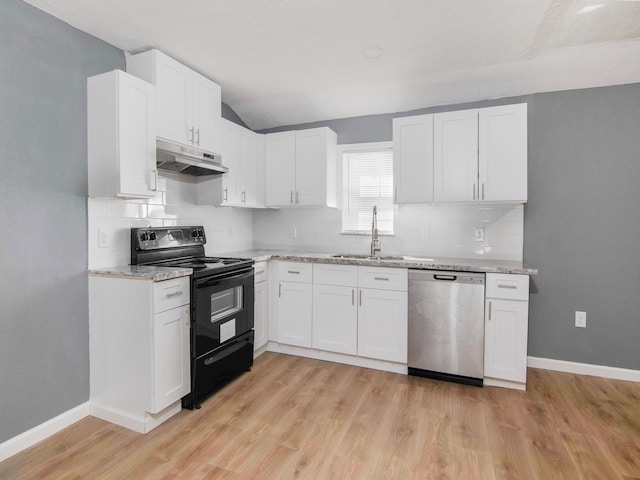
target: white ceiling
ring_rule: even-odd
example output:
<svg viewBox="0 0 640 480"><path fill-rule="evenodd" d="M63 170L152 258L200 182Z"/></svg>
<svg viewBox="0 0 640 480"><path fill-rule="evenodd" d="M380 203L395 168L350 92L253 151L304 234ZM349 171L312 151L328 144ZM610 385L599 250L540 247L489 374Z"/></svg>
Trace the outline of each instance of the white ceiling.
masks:
<svg viewBox="0 0 640 480"><path fill-rule="evenodd" d="M31 4L129 53L156 47L218 82L222 88L224 102L231 106L252 129L371 114L397 112L424 107L547 91L640 82L640 0L185 0L25 0ZM368 47L381 47L383 56L369 59L364 53ZM579 13L583 8L601 4L596 10Z"/></svg>

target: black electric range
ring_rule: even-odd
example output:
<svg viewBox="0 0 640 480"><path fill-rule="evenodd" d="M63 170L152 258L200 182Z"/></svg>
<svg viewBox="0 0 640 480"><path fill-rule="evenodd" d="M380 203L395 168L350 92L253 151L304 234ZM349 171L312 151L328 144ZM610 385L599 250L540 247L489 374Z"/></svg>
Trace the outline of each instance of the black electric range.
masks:
<svg viewBox="0 0 640 480"><path fill-rule="evenodd" d="M183 398L183 406L190 408L199 408L202 400L240 373L250 370L253 363L254 323L254 276L252 259L221 257L210 257L205 255L206 234L202 226L184 227L152 227L131 229L131 265L192 268L190 295L191 317L191 392Z"/></svg>

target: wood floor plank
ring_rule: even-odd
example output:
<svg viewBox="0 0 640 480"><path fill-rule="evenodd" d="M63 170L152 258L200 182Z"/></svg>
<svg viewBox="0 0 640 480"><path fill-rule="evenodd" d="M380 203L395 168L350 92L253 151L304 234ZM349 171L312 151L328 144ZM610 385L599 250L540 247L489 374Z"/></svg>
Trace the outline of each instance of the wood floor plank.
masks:
<svg viewBox="0 0 640 480"><path fill-rule="evenodd" d="M528 391L523 392L490 387L478 388L267 352L257 359L252 369L203 402L201 410L184 410L145 436L94 418L88 417L27 450L0 463L0 479L96 479L101 480L130 479L324 479L485 479L601 479L640 480L640 384L534 369L528 369Z"/></svg>

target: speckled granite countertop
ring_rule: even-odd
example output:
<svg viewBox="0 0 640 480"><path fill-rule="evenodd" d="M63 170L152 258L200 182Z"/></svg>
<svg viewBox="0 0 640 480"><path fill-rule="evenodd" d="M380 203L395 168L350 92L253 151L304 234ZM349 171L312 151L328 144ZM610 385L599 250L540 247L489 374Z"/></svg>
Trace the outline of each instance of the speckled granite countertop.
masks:
<svg viewBox="0 0 640 480"><path fill-rule="evenodd" d="M154 266L146 266L125 265L113 267L89 270L89 275L98 276L103 276L127 278L147 280L157 282L190 275L194 272L191 268L158 267Z"/></svg>
<svg viewBox="0 0 640 480"><path fill-rule="evenodd" d="M270 250L247 250L237 252L225 253L224 256L252 258L256 261L262 261L271 259L289 261L354 265L389 267L434 270L465 271L469 272L537 275L539 270L524 265L517 261L481 259L430 257L420 256L405 256L388 259L354 258L333 258L334 253L293 252Z"/></svg>

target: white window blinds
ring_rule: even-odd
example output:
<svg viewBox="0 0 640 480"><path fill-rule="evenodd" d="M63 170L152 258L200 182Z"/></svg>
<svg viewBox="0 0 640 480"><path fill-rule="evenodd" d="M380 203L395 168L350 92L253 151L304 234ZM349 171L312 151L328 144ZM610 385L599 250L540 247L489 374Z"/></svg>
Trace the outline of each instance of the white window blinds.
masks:
<svg viewBox="0 0 640 480"><path fill-rule="evenodd" d="M373 206L377 206L378 218L378 231L382 234L393 234L393 158L391 148L380 148L373 150L345 151L343 155L343 194L342 233L350 233L354 234L371 233L372 214Z"/></svg>

